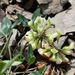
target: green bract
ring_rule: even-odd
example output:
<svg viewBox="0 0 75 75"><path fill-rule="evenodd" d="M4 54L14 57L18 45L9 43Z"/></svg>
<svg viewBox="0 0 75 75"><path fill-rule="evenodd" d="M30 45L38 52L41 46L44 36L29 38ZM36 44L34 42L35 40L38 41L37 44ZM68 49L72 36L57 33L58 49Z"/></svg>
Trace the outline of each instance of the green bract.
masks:
<svg viewBox="0 0 75 75"><path fill-rule="evenodd" d="M60 37L61 33L60 35L60 31L56 31L55 33L51 34L52 33L47 33L47 31L45 31L51 27L51 24L50 19L49 17L46 21L46 19L41 17L42 16L38 16L34 21L32 20L28 22L29 28L30 26L30 31L28 31L25 35L25 40L29 43L27 44L31 44L32 45L32 49L35 50L37 49L40 55L48 58L50 62L51 61L57 63L55 64L60 64L64 62L68 63L69 61L69 60L66 56L66 55L70 55L71 53L71 51L74 47L74 43L72 43L68 46L63 47L61 50L56 49L53 45L54 45L54 39L56 39L58 41Z"/></svg>

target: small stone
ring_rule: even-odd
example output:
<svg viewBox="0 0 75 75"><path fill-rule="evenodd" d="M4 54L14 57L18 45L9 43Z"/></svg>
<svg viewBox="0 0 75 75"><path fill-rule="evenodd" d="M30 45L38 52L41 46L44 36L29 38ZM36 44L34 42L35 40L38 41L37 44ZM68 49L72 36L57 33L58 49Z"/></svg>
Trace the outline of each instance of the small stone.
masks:
<svg viewBox="0 0 75 75"><path fill-rule="evenodd" d="M17 15L15 14L19 14L18 13L23 15L24 16L28 19L31 19L32 15L32 13L31 13L27 11L26 11L22 8L17 5L9 5L6 9L6 18L7 16L10 20L15 21L17 19Z"/></svg>
<svg viewBox="0 0 75 75"><path fill-rule="evenodd" d="M37 1L39 4L43 14L48 14L46 15L52 14L56 14L64 10L63 6L69 1L67 0L37 0Z"/></svg>
<svg viewBox="0 0 75 75"><path fill-rule="evenodd" d="M74 5L70 7L71 8L67 10L60 13L55 16L56 17L51 18L51 22L54 24L56 29L61 31L62 36L63 35L70 32L75 32L75 5Z"/></svg>
<svg viewBox="0 0 75 75"><path fill-rule="evenodd" d="M15 0L18 2L23 2L20 0Z"/></svg>
<svg viewBox="0 0 75 75"><path fill-rule="evenodd" d="M1 9L0 10L0 22L2 22L2 21L5 16L5 12Z"/></svg>
<svg viewBox="0 0 75 75"><path fill-rule="evenodd" d="M38 0L36 1L40 4L46 4L53 1L54 0Z"/></svg>

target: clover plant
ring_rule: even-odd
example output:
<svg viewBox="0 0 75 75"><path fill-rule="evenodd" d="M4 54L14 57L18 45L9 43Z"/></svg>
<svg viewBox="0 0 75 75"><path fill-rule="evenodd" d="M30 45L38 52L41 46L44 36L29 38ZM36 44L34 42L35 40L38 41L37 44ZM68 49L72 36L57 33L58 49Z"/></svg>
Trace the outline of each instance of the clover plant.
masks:
<svg viewBox="0 0 75 75"><path fill-rule="evenodd" d="M49 61L55 62L56 64L60 64L64 62L67 63L69 62L69 60L66 56L66 55L70 55L71 53L71 51L74 47L74 43L72 43L68 46L66 46L59 50L57 49L53 46L54 44L54 40L55 38L57 42L58 41L61 35L61 32L57 30L56 32L52 34L53 33L47 33L47 30L52 27L50 26L52 25L50 19L50 18L49 16L47 20L44 18L40 16L42 15L38 15L35 19L34 21L33 17L28 23L28 24L30 28L30 30L26 32L25 36L25 40L29 43L27 44L31 44L32 45L32 49L34 50L38 50L38 52L41 56L46 57L47 57Z"/></svg>

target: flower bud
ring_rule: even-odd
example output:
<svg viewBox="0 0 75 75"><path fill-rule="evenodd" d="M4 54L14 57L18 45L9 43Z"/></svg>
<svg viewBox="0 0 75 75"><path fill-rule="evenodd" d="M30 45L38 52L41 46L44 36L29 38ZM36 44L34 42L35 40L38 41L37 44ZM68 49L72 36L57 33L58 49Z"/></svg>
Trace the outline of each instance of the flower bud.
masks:
<svg viewBox="0 0 75 75"><path fill-rule="evenodd" d="M51 24L50 20L50 16L48 19L48 22L45 29L46 29L46 30L50 28Z"/></svg>
<svg viewBox="0 0 75 75"><path fill-rule="evenodd" d="M32 40L33 38L31 32L32 31L28 31L25 35L25 40L28 42Z"/></svg>
<svg viewBox="0 0 75 75"><path fill-rule="evenodd" d="M53 35L49 33L46 33L46 37L49 38Z"/></svg>
<svg viewBox="0 0 75 75"><path fill-rule="evenodd" d="M42 23L41 22L41 17L37 17L34 22L34 26L37 31L37 28L38 24Z"/></svg>
<svg viewBox="0 0 75 75"><path fill-rule="evenodd" d="M32 45L32 49L34 50L38 48L38 39L34 41L31 45Z"/></svg>
<svg viewBox="0 0 75 75"><path fill-rule="evenodd" d="M29 45L30 43L32 45L35 41L35 39L31 39L33 40L29 41Z"/></svg>
<svg viewBox="0 0 75 75"><path fill-rule="evenodd" d="M41 47L42 43L40 39L38 43L38 48L41 48L42 46Z"/></svg>
<svg viewBox="0 0 75 75"><path fill-rule="evenodd" d="M53 39L57 37L58 35L57 31L56 33L52 34L50 37L50 39Z"/></svg>
<svg viewBox="0 0 75 75"><path fill-rule="evenodd" d="M44 32L44 26L46 25L42 24L39 24L37 28L38 34L42 35Z"/></svg>
<svg viewBox="0 0 75 75"><path fill-rule="evenodd" d="M56 62L56 54L53 54L51 58L49 60L53 62Z"/></svg>
<svg viewBox="0 0 75 75"><path fill-rule="evenodd" d="M70 50L62 50L61 52L66 55L71 55L72 51Z"/></svg>
<svg viewBox="0 0 75 75"><path fill-rule="evenodd" d="M47 52L45 52L44 55L49 58L51 56L51 52L49 51Z"/></svg>
<svg viewBox="0 0 75 75"><path fill-rule="evenodd" d="M52 49L51 48L49 45L48 41L45 39L43 39L42 42L42 48L48 49Z"/></svg>
<svg viewBox="0 0 75 75"><path fill-rule="evenodd" d="M53 35L48 33L47 32L46 36L48 40L49 43L52 44L54 39L49 38Z"/></svg>
<svg viewBox="0 0 75 75"><path fill-rule="evenodd" d="M51 52L54 54L58 53L58 49L57 51L54 47L52 50L51 48Z"/></svg>
<svg viewBox="0 0 75 75"><path fill-rule="evenodd" d="M56 38L58 35L57 31L56 33L52 34L48 34L50 33L46 34L46 36L48 39L50 44L53 43L55 37Z"/></svg>
<svg viewBox="0 0 75 75"><path fill-rule="evenodd" d="M34 24L40 24L41 22L41 17L39 16L35 19Z"/></svg>
<svg viewBox="0 0 75 75"><path fill-rule="evenodd" d="M38 51L40 55L42 55L48 50L40 48L39 48Z"/></svg>
<svg viewBox="0 0 75 75"><path fill-rule="evenodd" d="M39 48L38 51L41 56L45 58L49 58L51 54L51 52L46 50L46 49Z"/></svg>
<svg viewBox="0 0 75 75"><path fill-rule="evenodd" d="M26 36L31 36L32 38L32 34L31 31L27 31L25 35Z"/></svg>
<svg viewBox="0 0 75 75"><path fill-rule="evenodd" d="M28 43L29 42L34 39L36 38L37 34L37 33L32 30L28 31L25 35L25 39Z"/></svg>
<svg viewBox="0 0 75 75"><path fill-rule="evenodd" d="M31 30L32 37L36 38L37 37L37 33L35 31Z"/></svg>
<svg viewBox="0 0 75 75"><path fill-rule="evenodd" d="M45 46L45 49L50 50L51 50L51 45L50 47L47 43Z"/></svg>
<svg viewBox="0 0 75 75"><path fill-rule="evenodd" d="M73 41L70 45L70 49L73 49L74 48L74 44Z"/></svg>
<svg viewBox="0 0 75 75"><path fill-rule="evenodd" d="M57 30L57 35L58 33L57 37L57 41L58 41L61 35L60 31Z"/></svg>
<svg viewBox="0 0 75 75"><path fill-rule="evenodd" d="M62 62L69 62L69 60L65 55L61 53Z"/></svg>
<svg viewBox="0 0 75 75"><path fill-rule="evenodd" d="M45 24L46 26L47 22L46 19L41 17L41 24Z"/></svg>
<svg viewBox="0 0 75 75"><path fill-rule="evenodd" d="M33 24L33 21L32 20L28 22L28 26L29 25L31 29L35 31L35 28Z"/></svg>
<svg viewBox="0 0 75 75"><path fill-rule="evenodd" d="M62 60L59 54L57 54L56 59L56 64L61 64L62 62Z"/></svg>
<svg viewBox="0 0 75 75"><path fill-rule="evenodd" d="M28 42L29 42L35 38L29 36L25 36L25 40Z"/></svg>
<svg viewBox="0 0 75 75"><path fill-rule="evenodd" d="M72 51L70 50L74 48L74 43L73 42L68 46L66 46L62 48L61 52L67 55L71 55Z"/></svg>
<svg viewBox="0 0 75 75"><path fill-rule="evenodd" d="M61 49L65 50L70 50L74 48L74 43L73 42L68 46L66 46Z"/></svg>

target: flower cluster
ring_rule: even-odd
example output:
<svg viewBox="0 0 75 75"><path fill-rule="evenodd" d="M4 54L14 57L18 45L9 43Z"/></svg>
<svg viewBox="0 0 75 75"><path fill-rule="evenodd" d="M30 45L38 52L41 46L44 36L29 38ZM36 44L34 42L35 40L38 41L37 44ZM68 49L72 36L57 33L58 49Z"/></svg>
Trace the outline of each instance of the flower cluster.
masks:
<svg viewBox="0 0 75 75"><path fill-rule="evenodd" d="M39 18L38 16L34 22L32 20L28 22L29 27L30 25L30 30L26 32L28 33L25 34L25 40L29 43L27 44L31 44L33 49L33 50L37 49L40 55L47 57L50 61L57 63L55 64L60 64L64 62L69 62L69 60L66 56L66 55L70 55L71 53L72 48L73 50L73 45L75 44L72 43L68 46L63 47L61 50L56 49L53 45L54 43L54 39L58 40L60 37L60 32L58 31L54 32L56 33L51 34L46 32L46 30L50 28L51 26L50 18L49 17L47 21L46 19L39 16Z"/></svg>
<svg viewBox="0 0 75 75"><path fill-rule="evenodd" d="M54 48L50 47L49 49L49 46L47 50L47 48L43 49L44 48L39 48L38 51L40 54L41 55L48 58L49 60L56 63L56 64L67 63L69 62L69 59L65 56L67 55L71 55L72 52L70 51L73 49L74 43L72 43L68 46L63 47L61 50L58 50Z"/></svg>

